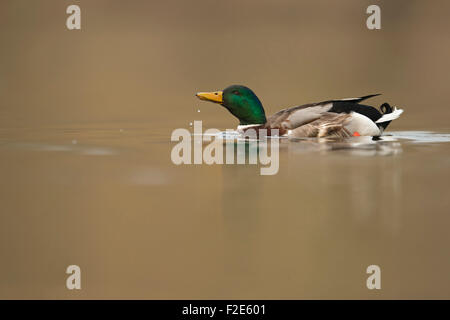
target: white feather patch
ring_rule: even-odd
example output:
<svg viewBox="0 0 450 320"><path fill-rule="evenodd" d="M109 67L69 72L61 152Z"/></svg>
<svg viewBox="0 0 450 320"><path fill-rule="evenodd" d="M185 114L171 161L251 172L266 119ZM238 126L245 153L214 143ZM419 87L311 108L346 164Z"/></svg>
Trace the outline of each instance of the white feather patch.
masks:
<svg viewBox="0 0 450 320"><path fill-rule="evenodd" d="M400 117L400 116L403 112L403 110L401 109L397 109L395 106L394 109L391 113L385 114L382 117L376 121L376 123L380 123L394 120Z"/></svg>
<svg viewBox="0 0 450 320"><path fill-rule="evenodd" d="M381 134L381 132L377 125L369 118L359 113L351 112L351 117L344 126L352 135L357 132L362 136L377 136Z"/></svg>
<svg viewBox="0 0 450 320"><path fill-rule="evenodd" d="M238 124L237 129L236 131L240 134L244 134L247 129L256 128L261 126L261 124L251 124L249 125L239 125Z"/></svg>

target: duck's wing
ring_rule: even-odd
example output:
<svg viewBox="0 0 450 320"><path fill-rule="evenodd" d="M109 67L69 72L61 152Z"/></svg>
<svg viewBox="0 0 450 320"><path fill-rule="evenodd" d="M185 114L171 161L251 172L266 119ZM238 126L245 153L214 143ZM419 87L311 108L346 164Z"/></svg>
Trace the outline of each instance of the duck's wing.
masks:
<svg viewBox="0 0 450 320"><path fill-rule="evenodd" d="M309 123L298 127L292 130L289 135L290 138L311 137L318 137L343 138L351 137L351 133L344 127L351 118L351 114L341 114L331 113L325 112L320 118Z"/></svg>
<svg viewBox="0 0 450 320"><path fill-rule="evenodd" d="M292 130L299 127L321 118L326 113L333 109L334 106L340 103L344 103L347 105L353 105L357 106L359 102L363 101L372 97L380 95L378 94L373 94L358 98L352 98L337 100L331 100L315 103L307 104L281 110L268 118L267 121L266 126L270 128L278 128L284 130ZM351 108L346 108L347 110L342 113L349 113Z"/></svg>
<svg viewBox="0 0 450 320"><path fill-rule="evenodd" d="M382 94L370 94L372 95L367 95L362 97L356 98L350 98L334 100L330 100L330 102L351 102L357 104L363 101L376 96L380 96Z"/></svg>
<svg viewBox="0 0 450 320"><path fill-rule="evenodd" d="M324 102L322 103L308 104L285 109L279 111L271 116L267 119L266 126L270 128L278 128L282 130L291 130L316 120L320 118L323 114L329 111L333 106L332 102Z"/></svg>

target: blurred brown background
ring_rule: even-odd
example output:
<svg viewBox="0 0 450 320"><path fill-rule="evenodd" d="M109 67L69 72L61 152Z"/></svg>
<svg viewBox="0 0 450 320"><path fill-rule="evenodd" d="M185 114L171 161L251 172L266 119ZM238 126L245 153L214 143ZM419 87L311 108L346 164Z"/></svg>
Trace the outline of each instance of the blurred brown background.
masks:
<svg viewBox="0 0 450 320"><path fill-rule="evenodd" d="M14 127L120 121L167 121L169 116L174 127L185 126L198 102L193 96L196 91L215 90L236 83L249 85L260 96L269 114L283 107L332 98L351 97L380 92L385 94L373 102L379 106L385 100L408 111L395 128L409 128L443 126L448 124L448 96L450 40L448 33L450 22L447 16L450 5L448 1L329 1L141 1L135 0L126 2L113 0L77 1L46 0L42 1L7 0L0 3L0 85L1 127ZM202 117L211 126L233 128L236 122L224 111L212 105L204 105ZM79 4L82 11L82 31L70 31L65 28L66 9L69 4ZM382 29L374 32L366 28L366 6L375 3L381 6Z"/></svg>
<svg viewBox="0 0 450 320"><path fill-rule="evenodd" d="M221 89L231 84L246 84L259 95L269 115L284 107L328 99L384 93L369 101L377 106L386 101L406 110L402 117L391 124L388 130L429 130L444 133L449 131L450 1L432 1L284 1L228 1L1 0L0 13L0 298L136 298L171 299L244 298L250 299L351 298L450 298L450 288L448 244L450 240L449 195L450 164L448 143L408 143L403 141L352 152L307 152L294 143L281 146L279 174L261 177L256 166L228 165L174 166L170 159L170 132L202 119L204 128L234 128L238 122L219 106L201 102L194 97L195 92ZM367 290L365 268L373 263L382 266L382 290ZM66 290L66 269L69 264L78 264L82 271L82 291ZM66 7L72 3L81 6L82 31L66 30ZM366 29L366 8L371 4L381 5L382 30L374 31Z"/></svg>

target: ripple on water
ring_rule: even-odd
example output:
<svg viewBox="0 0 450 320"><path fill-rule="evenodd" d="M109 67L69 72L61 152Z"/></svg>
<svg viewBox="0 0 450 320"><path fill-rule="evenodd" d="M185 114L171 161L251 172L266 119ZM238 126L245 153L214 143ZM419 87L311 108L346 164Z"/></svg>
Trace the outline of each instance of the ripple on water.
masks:
<svg viewBox="0 0 450 320"><path fill-rule="evenodd" d="M450 133L440 133L429 131L391 131L393 132L388 132L384 135L377 141L388 141L409 140L412 142L421 143L444 142L450 142ZM241 140L242 138L241 134L236 131L223 131L216 134L202 134L208 136L214 136L219 137L225 139L234 139ZM372 137L353 137L347 140L350 141L358 141L366 143L370 140L372 141ZM301 138L297 139L291 139L294 141L298 141L313 140L317 141L319 139L313 138ZM194 137L197 134L193 134ZM331 139L329 142L333 142ZM377 142L374 139L373 142Z"/></svg>
<svg viewBox="0 0 450 320"><path fill-rule="evenodd" d="M450 134L427 131L396 131L388 132L380 138L376 139L364 136L338 140L325 138L321 139L313 138L299 138L287 139L283 136L280 140L289 141L288 147L292 151L296 153L321 152L334 151L343 151L356 156L391 155L397 155L402 153L402 143L441 143L450 142ZM240 143L246 141L250 141L255 139L245 139L238 131L224 131L214 134L206 134L209 136L214 136L219 139L230 140Z"/></svg>
<svg viewBox="0 0 450 320"><path fill-rule="evenodd" d="M106 147L90 146L85 146L72 143L70 145L54 144L25 143L20 143L12 144L15 148L30 150L38 151L59 152L63 152L76 153L85 155L98 156L105 156L114 155L118 153L117 151L111 148Z"/></svg>
<svg viewBox="0 0 450 320"><path fill-rule="evenodd" d="M409 140L414 143L435 143L450 142L450 134L446 133L439 133L428 131L398 131L394 132L390 132L389 135L390 137L398 139L404 139Z"/></svg>

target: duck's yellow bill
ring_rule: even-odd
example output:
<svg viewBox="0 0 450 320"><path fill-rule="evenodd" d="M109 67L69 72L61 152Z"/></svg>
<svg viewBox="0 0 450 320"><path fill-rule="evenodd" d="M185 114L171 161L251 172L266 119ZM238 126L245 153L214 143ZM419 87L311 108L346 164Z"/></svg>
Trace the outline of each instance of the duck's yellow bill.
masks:
<svg viewBox="0 0 450 320"><path fill-rule="evenodd" d="M222 103L223 101L222 95L222 91L217 91L215 92L200 92L195 95L200 99L217 103Z"/></svg>

